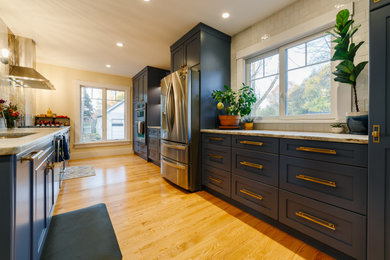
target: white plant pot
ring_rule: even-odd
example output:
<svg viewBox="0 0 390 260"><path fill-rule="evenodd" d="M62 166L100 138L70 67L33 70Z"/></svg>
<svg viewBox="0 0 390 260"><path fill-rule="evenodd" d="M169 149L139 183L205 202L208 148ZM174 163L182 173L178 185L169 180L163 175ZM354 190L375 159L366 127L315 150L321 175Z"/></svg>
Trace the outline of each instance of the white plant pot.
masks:
<svg viewBox="0 0 390 260"><path fill-rule="evenodd" d="M333 133L338 134L340 134L344 132L344 127L331 127L330 131Z"/></svg>

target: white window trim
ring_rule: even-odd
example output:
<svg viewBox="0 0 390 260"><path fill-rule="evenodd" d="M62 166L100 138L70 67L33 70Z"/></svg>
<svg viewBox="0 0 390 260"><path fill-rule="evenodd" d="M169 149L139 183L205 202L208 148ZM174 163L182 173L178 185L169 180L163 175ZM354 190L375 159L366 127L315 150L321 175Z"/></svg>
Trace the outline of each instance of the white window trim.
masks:
<svg viewBox="0 0 390 260"><path fill-rule="evenodd" d="M131 116L130 109L130 99L131 92L129 86L122 86L106 84L92 82L80 81L75 81L74 88L75 86L75 100L76 98L75 107L75 126L74 130L75 134L75 147L79 148L84 147L104 146L119 145L128 144L130 141L130 116ZM103 141L91 142L86 143L81 141L81 87L83 86L103 89L110 90L119 90L125 92L125 120L124 124L125 126L125 138L122 140L106 140L106 113L103 113L102 125L103 129ZM103 111L106 111L106 102L103 102ZM106 91L103 91L103 100L107 99L106 98Z"/></svg>
<svg viewBox="0 0 390 260"><path fill-rule="evenodd" d="M237 68L237 79L236 86L240 86L243 82L247 82L246 67L246 60L250 59L257 56L271 52L282 47L285 48L290 45L293 46L299 44L299 41L320 33L333 27L336 15L340 9L335 8L334 10L305 22L305 23L291 28L281 33L274 36L271 35L269 38L237 52L236 56ZM333 81L334 77L332 74L331 97L331 114L321 115L282 116L275 117L259 118L255 119L255 122L268 123L324 123L345 122L345 114L351 111L352 102L351 101L351 89L343 84ZM344 9L349 9L352 15L353 13L353 2L338 7ZM332 61L331 68L333 72L335 69L335 63ZM281 67L284 63L283 59L280 65ZM280 84L284 84L284 82L280 82ZM284 58L284 55L280 56Z"/></svg>

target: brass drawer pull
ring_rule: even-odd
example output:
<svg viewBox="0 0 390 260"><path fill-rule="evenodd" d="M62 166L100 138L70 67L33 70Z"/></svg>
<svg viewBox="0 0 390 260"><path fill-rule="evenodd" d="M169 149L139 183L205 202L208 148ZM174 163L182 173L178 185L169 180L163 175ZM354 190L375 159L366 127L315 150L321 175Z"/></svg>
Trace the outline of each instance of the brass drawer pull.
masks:
<svg viewBox="0 0 390 260"><path fill-rule="evenodd" d="M322 179L314 177L308 176L301 174L295 176L297 177L295 178L308 181L324 185L336 188L336 182Z"/></svg>
<svg viewBox="0 0 390 260"><path fill-rule="evenodd" d="M212 154L208 154L209 157L217 159L222 159L223 157L224 156Z"/></svg>
<svg viewBox="0 0 390 260"><path fill-rule="evenodd" d="M336 154L336 150L328 149L317 148L305 147L297 147L296 150L302 151L313 152L318 153L331 154L335 155Z"/></svg>
<svg viewBox="0 0 390 260"><path fill-rule="evenodd" d="M259 200L263 200L263 197L262 196L258 194L253 192L246 189L240 189L240 192L244 194L248 195L255 198Z"/></svg>
<svg viewBox="0 0 390 260"><path fill-rule="evenodd" d="M222 139L224 138L212 137L208 137L209 140L220 141L224 140Z"/></svg>
<svg viewBox="0 0 390 260"><path fill-rule="evenodd" d="M222 183L222 180L215 178L209 176L208 179L215 182L220 183Z"/></svg>
<svg viewBox="0 0 390 260"><path fill-rule="evenodd" d="M336 229L334 224L321 219L313 216L309 214L299 211L295 213L298 216L302 218L315 223L322 226L332 230L335 231Z"/></svg>
<svg viewBox="0 0 390 260"><path fill-rule="evenodd" d="M253 163L244 161L240 162L241 165L243 165L259 169L263 169L263 165Z"/></svg>
<svg viewBox="0 0 390 260"><path fill-rule="evenodd" d="M252 145L263 146L263 143L261 142L249 141L243 140L245 141L240 141L241 144L247 144Z"/></svg>

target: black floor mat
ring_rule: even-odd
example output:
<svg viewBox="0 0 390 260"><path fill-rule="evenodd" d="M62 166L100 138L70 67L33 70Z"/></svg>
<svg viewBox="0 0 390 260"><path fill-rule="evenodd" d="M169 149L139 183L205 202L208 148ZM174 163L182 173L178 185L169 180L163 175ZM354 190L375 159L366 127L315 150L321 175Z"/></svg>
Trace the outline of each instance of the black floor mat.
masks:
<svg viewBox="0 0 390 260"><path fill-rule="evenodd" d="M68 260L72 259L93 260L106 260L123 259L110 218L105 204L98 204L90 207L54 216L53 216L42 254L41 260Z"/></svg>

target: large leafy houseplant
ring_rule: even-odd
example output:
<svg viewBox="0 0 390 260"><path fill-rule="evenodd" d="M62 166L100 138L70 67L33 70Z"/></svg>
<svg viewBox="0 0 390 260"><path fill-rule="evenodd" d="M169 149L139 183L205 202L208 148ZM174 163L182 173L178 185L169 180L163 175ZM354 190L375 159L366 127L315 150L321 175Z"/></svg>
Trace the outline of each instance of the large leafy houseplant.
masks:
<svg viewBox="0 0 390 260"><path fill-rule="evenodd" d="M331 60L334 61L342 61L336 66L336 70L332 73L336 76L334 80L339 82L348 84L352 87L354 96L355 106L356 112L360 111L357 97L356 84L358 76L367 64L367 61L360 62L356 66L354 62L355 56L359 48L363 45L364 41L362 41L357 44L353 43L352 40L353 35L357 32L361 25L356 26L352 27L354 20L350 17L350 13L348 9L344 9L339 12L336 17L336 23L333 31L334 33L329 32L335 39L332 41L336 43L334 48L335 50L334 54Z"/></svg>
<svg viewBox="0 0 390 260"><path fill-rule="evenodd" d="M220 119L222 118L226 118L230 119L234 117L235 125L239 124L240 117L243 117L251 113L252 105L257 101L254 91L251 87L244 84L238 91L234 91L226 85L224 85L225 90L214 90L212 94L213 100L219 104L217 106L221 111L224 107L224 110L227 115L226 117L220 115ZM221 124L224 125L224 124L221 119Z"/></svg>

